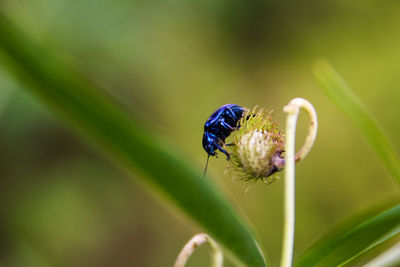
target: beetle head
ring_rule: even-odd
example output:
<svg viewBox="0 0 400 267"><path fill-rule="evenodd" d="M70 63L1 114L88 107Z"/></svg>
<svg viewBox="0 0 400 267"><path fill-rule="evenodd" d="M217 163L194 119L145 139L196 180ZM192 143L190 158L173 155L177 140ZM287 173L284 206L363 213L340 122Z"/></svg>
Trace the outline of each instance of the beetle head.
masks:
<svg viewBox="0 0 400 267"><path fill-rule="evenodd" d="M217 145L215 144L218 144L220 138L219 138L215 135L211 133L206 131L207 132L204 132L202 143L205 150L209 155L214 156L216 155Z"/></svg>

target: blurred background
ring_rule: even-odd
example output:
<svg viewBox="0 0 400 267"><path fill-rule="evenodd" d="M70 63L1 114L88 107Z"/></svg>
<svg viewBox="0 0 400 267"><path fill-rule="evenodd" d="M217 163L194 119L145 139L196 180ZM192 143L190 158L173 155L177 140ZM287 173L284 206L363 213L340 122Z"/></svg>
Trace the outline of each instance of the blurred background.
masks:
<svg viewBox="0 0 400 267"><path fill-rule="evenodd" d="M217 107L227 103L234 103L248 107L258 106L275 110L274 117L284 126L282 107L295 97L304 97L313 103L318 113L320 124L317 141L309 156L297 168L297 205L295 255L299 254L331 226L349 215L391 198L397 191L391 179L352 123L320 90L312 74L311 67L314 60L323 57L331 62L374 114L399 150L400 128L400 89L400 2L387 0L346 1L342 0L319 1L223 0L215 1L141 0L85 0L77 1L55 0L7 0L0 4L11 18L42 41L70 54L82 70L146 123L153 130L178 147L201 172L207 158L201 144L204 122ZM0 265L9 266L171 266L184 243L200 229L193 223L161 203L142 185L113 166L95 149L83 141L49 110L3 69L0 70ZM279 263L282 225L282 184L280 180L268 186L258 183L251 186L234 180L225 173L226 160L211 158L208 171L217 184L250 221L256 230L273 265ZM207 266L209 247L200 248L189 261L188 266ZM298 144L303 141L307 119L304 114L300 115Z"/></svg>

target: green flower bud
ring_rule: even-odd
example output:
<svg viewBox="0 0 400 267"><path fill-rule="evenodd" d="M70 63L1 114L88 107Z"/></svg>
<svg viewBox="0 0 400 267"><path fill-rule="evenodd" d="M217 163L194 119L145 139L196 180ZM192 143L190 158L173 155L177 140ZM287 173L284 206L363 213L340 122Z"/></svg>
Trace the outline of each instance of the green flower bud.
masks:
<svg viewBox="0 0 400 267"><path fill-rule="evenodd" d="M234 171L234 175L245 181L250 181L261 180L268 184L274 181L276 177L275 173L283 169L284 165L284 153L285 137L278 127L277 122L272 121L271 115L272 111L266 111L262 109L257 112L255 107L252 111L248 110L239 123L240 128L234 132L233 139L233 143L230 147L231 156L230 167Z"/></svg>

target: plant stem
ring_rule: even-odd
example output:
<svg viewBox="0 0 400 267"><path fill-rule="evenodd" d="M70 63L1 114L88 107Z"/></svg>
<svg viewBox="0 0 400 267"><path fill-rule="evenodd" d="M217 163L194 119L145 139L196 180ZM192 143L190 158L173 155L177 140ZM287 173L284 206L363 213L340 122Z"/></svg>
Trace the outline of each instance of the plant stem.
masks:
<svg viewBox="0 0 400 267"><path fill-rule="evenodd" d="M291 100L288 105L284 107L284 112L287 113L286 132L285 157L285 170L284 193L284 218L283 239L281 259L281 267L288 267L292 266L294 241L295 213L295 162L298 162L306 156L310 150L314 142L317 131L317 116L314 108L307 100L300 98L296 98ZM307 112L310 118L310 125L308 134L305 143L295 156L295 138L297 121L300 108L304 108Z"/></svg>
<svg viewBox="0 0 400 267"><path fill-rule="evenodd" d="M191 239L189 240L182 250L178 256L177 260L175 262L174 267L184 267L188 259L197 247L201 245L207 241L210 245L213 251L212 265L210 266L217 267L222 267L223 265L223 256L222 251L219 245L211 237L204 233L201 233L196 235Z"/></svg>

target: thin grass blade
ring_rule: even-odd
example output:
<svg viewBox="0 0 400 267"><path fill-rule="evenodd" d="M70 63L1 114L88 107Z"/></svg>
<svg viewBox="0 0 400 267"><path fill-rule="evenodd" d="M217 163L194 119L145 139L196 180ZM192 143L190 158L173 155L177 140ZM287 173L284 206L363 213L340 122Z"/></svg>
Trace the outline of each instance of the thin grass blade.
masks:
<svg viewBox="0 0 400 267"><path fill-rule="evenodd" d="M377 247L395 237L400 235L400 205L396 205L391 208L374 215L365 220L360 221L360 217L352 218L341 224L320 239L302 254L296 262L295 266L299 267L320 266L340 266L348 264L369 251Z"/></svg>
<svg viewBox="0 0 400 267"><path fill-rule="evenodd" d="M313 69L314 73L322 88L332 100L335 103L351 118L377 154L384 166L400 187L400 158L390 141L379 124L362 102L341 77L327 61L320 61L315 64Z"/></svg>

